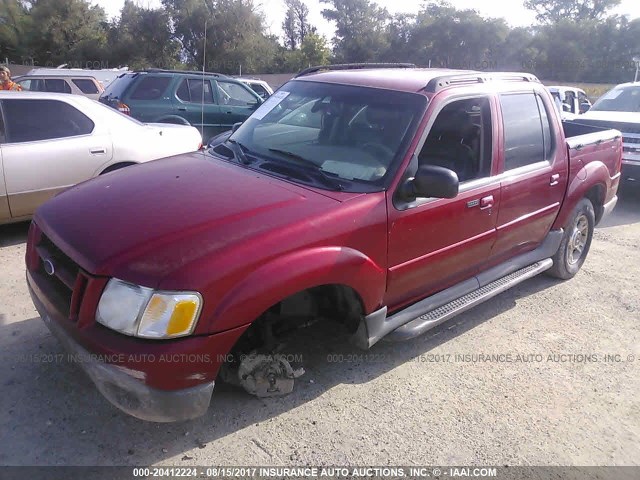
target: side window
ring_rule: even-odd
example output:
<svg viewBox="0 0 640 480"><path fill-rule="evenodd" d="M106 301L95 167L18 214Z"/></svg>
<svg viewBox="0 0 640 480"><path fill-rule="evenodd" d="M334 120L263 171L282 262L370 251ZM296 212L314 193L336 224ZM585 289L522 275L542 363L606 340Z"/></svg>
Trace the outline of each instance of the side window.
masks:
<svg viewBox="0 0 640 480"><path fill-rule="evenodd" d="M462 182L490 176L492 159L492 118L489 98L482 97L455 101L445 106L438 114L423 146L418 157L420 165L430 165L441 166L454 171Z"/></svg>
<svg viewBox="0 0 640 480"><path fill-rule="evenodd" d="M504 135L505 163L504 169L509 170L543 161L545 160L545 147L542 120L536 97L533 93L524 93L522 94L514 94L502 95L500 99L502 111Z"/></svg>
<svg viewBox="0 0 640 480"><path fill-rule="evenodd" d="M60 93L71 93L71 88L67 83L65 79L44 79L44 87L45 91L49 92Z"/></svg>
<svg viewBox="0 0 640 480"><path fill-rule="evenodd" d="M133 100L155 100L160 98L166 90L171 81L171 77L166 77L144 76L135 87L130 97Z"/></svg>
<svg viewBox="0 0 640 480"><path fill-rule="evenodd" d="M181 83L176 93L177 97L181 100L185 102L210 104L214 104L213 94L210 81L201 79L184 79Z"/></svg>
<svg viewBox="0 0 640 480"><path fill-rule="evenodd" d="M551 136L552 129L548 112L541 97L536 94L536 98L540 115L543 134L544 150L544 157L547 161L551 159L554 147L552 135Z"/></svg>
<svg viewBox="0 0 640 480"><path fill-rule="evenodd" d="M262 85L258 84L250 84L251 89L255 91L261 98L265 99L269 96L267 91Z"/></svg>
<svg viewBox="0 0 640 480"><path fill-rule="evenodd" d="M24 91L28 91L31 90L31 86L32 80L25 80L17 82L22 88Z"/></svg>
<svg viewBox="0 0 640 480"><path fill-rule="evenodd" d="M220 104L241 106L254 105L257 103L256 98L248 91L248 87L245 87L239 84L219 80L217 83L219 92Z"/></svg>
<svg viewBox="0 0 640 480"><path fill-rule="evenodd" d="M88 94L95 94L99 93L99 89L94 81L90 79L86 79L74 78L72 81L83 93Z"/></svg>
<svg viewBox="0 0 640 480"><path fill-rule="evenodd" d="M2 102L6 123L6 134L8 143L19 143L69 137L90 134L94 128L94 123L80 111L65 102L55 100L9 99Z"/></svg>

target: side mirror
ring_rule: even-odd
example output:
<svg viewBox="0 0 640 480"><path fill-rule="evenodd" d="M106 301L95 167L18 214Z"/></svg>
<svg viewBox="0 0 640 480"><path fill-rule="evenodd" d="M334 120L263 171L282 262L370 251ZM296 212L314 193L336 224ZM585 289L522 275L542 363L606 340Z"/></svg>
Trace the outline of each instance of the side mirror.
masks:
<svg viewBox="0 0 640 480"><path fill-rule="evenodd" d="M459 180L457 174L453 171L444 167L429 165L421 165L414 178L411 182L412 192L416 197L431 198L455 198L459 190Z"/></svg>
<svg viewBox="0 0 640 480"><path fill-rule="evenodd" d="M579 111L581 114L586 112L590 110L591 106L591 104L587 102L584 102L580 104L580 108Z"/></svg>
<svg viewBox="0 0 640 480"><path fill-rule="evenodd" d="M238 122L234 124L233 123L232 129L232 133L236 131L242 124L244 122Z"/></svg>

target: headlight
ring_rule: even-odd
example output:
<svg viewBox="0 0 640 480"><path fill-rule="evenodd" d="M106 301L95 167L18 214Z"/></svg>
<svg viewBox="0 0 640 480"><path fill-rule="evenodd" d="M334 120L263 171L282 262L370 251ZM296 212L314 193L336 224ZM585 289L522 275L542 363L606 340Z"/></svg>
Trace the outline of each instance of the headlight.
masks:
<svg viewBox="0 0 640 480"><path fill-rule="evenodd" d="M117 279L111 279L108 283L99 302L96 318L98 322L105 326L124 334L146 338L161 339L174 338L191 334L197 322L202 306L202 299L199 293L193 292L162 292L128 283Z"/></svg>

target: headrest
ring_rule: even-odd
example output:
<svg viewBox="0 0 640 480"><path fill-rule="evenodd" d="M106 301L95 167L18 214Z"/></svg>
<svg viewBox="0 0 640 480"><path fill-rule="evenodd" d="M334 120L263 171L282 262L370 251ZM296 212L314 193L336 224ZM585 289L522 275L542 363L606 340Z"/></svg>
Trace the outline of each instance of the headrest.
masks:
<svg viewBox="0 0 640 480"><path fill-rule="evenodd" d="M467 113L461 110L443 110L438 115L432 128L432 132L439 135L443 133L459 133L464 135L474 127Z"/></svg>

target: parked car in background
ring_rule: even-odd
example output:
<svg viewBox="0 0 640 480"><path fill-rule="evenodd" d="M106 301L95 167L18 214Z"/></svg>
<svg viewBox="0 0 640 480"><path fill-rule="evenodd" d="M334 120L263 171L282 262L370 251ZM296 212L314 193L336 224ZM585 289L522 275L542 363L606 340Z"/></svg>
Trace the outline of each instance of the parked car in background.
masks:
<svg viewBox="0 0 640 480"><path fill-rule="evenodd" d="M207 139L216 134L232 128L233 124L244 121L261 105L263 99L245 84L233 78L219 74L211 73L149 69L149 70L124 73L111 83L100 97L101 102L114 108L143 122L170 123L195 126L201 132L203 138Z"/></svg>
<svg viewBox="0 0 640 480"><path fill-rule="evenodd" d="M572 115L576 115L583 114L591 108L591 103L584 90L575 87L561 86L550 86L547 87L554 99L556 106L561 114L568 113L567 118L572 118Z"/></svg>
<svg viewBox="0 0 640 480"><path fill-rule="evenodd" d="M93 77L85 76L59 76L37 75L29 75L17 77L13 80L20 85L24 91L32 91L74 94L83 95L94 100L98 100L99 96L104 90L103 86Z"/></svg>
<svg viewBox="0 0 640 480"><path fill-rule="evenodd" d="M50 93L20 92L0 92L0 224L29 219L39 205L66 188L95 176L135 164L173 155L195 151L200 148L200 133L193 127L173 125L145 125L97 102L81 96Z"/></svg>
<svg viewBox="0 0 640 480"><path fill-rule="evenodd" d="M588 254L596 224L616 205L622 147L619 131L566 123L564 129L549 93L532 75L409 68L367 68L362 65L310 68L280 88L250 118L208 153L185 154L92 180L60 194L37 211L29 231L26 255L26 275L32 299L45 324L74 355L98 360L80 364L106 398L123 411L146 420L165 422L189 419L206 413L216 381L222 379L260 397L290 394L302 369L290 363L287 354L300 346L285 344L295 331L317 322L333 322L335 335L349 336L356 345L368 350L384 337L397 341L413 338L458 314L544 271L565 280L577 274Z"/></svg>
<svg viewBox="0 0 640 480"><path fill-rule="evenodd" d="M616 129L622 132L623 142L622 178L628 182L640 182L640 82L628 83L618 85L599 98L593 105L588 112L575 119L583 124L593 125Z"/></svg>
<svg viewBox="0 0 640 480"><path fill-rule="evenodd" d="M71 75L77 77L93 77L105 88L109 83L124 72L128 71L128 67L108 69L93 69L67 68L63 65L57 68L46 68L38 67L31 70L27 73L27 76L41 75L50 76L69 76Z"/></svg>
<svg viewBox="0 0 640 480"><path fill-rule="evenodd" d="M273 94L273 90L269 84L265 81L258 79L247 78L239 77L235 77L236 79L250 87L256 93L264 100Z"/></svg>

